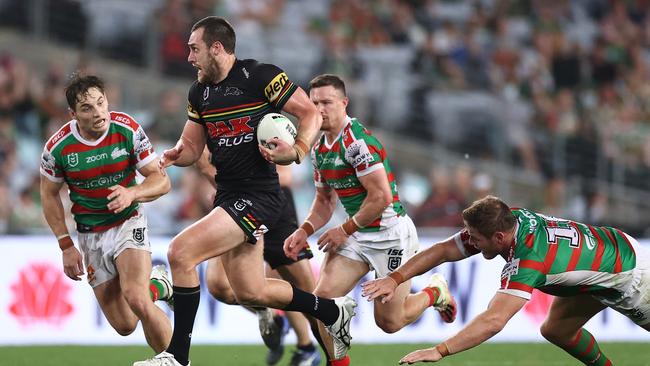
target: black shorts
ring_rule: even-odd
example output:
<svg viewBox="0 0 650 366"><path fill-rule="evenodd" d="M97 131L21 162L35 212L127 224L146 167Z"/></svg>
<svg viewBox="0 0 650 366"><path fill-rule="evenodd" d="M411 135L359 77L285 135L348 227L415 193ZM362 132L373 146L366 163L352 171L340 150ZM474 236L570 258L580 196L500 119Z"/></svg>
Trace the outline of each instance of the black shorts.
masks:
<svg viewBox="0 0 650 366"><path fill-rule="evenodd" d="M282 187L282 191L286 198L286 202L279 214L279 219L277 224L264 235L264 240L265 244L264 251L264 260L269 264L272 269L276 269L277 267L294 263L295 261L285 255L283 250L284 240L298 228L296 211L292 193L290 188ZM313 258L313 254L310 248L307 247L298 254L298 260Z"/></svg>
<svg viewBox="0 0 650 366"><path fill-rule="evenodd" d="M292 259L285 256L283 249L284 240L297 229L297 222L295 208L290 189L273 191L254 191L250 192L218 191L213 205L223 208L244 232L248 239L248 243L255 244L260 236L264 235L265 241L264 258L274 270L278 266L294 263ZM298 260L314 257L310 250L307 248L298 255Z"/></svg>

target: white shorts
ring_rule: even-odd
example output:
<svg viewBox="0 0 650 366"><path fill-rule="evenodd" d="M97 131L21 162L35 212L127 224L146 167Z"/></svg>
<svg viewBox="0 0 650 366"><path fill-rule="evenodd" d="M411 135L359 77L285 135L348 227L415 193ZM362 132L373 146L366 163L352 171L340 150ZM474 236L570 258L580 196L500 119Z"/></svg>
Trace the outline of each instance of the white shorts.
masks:
<svg viewBox="0 0 650 366"><path fill-rule="evenodd" d="M117 270L114 261L123 251L130 248L144 250L151 252L150 244L147 231L147 221L145 216L141 212L139 214L130 218L120 225L111 228L106 231L97 233L79 233L78 238L79 246L83 255L86 268L87 278L90 285L95 287L117 276Z"/></svg>
<svg viewBox="0 0 650 366"><path fill-rule="evenodd" d="M345 244L338 248L337 253L343 256L356 261L368 263L370 270L374 270L377 278L385 277L389 273L395 270L403 263L416 254L419 248L419 242L416 229L411 219L406 215L398 219L398 223L388 229L377 232L365 233L357 232L350 236Z"/></svg>
<svg viewBox="0 0 650 366"><path fill-rule="evenodd" d="M622 297L617 302L609 302L601 300L601 302L626 316L639 325L644 325L650 323L650 249L639 244L638 241L628 235L626 235L634 249L636 257L636 265L634 269L630 271L627 279L630 283L626 286Z"/></svg>

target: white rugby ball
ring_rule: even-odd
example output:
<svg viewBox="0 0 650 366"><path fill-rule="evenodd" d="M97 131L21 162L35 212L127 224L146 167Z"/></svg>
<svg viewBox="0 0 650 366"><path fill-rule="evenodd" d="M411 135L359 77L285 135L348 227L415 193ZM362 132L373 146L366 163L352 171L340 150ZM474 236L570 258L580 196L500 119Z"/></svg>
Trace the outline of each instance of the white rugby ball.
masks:
<svg viewBox="0 0 650 366"><path fill-rule="evenodd" d="M286 142L290 145L294 144L297 134L297 130L291 121L284 115L277 113L269 113L264 115L257 128L257 139L260 144L266 148L275 149L275 144L268 142L272 139L276 137Z"/></svg>

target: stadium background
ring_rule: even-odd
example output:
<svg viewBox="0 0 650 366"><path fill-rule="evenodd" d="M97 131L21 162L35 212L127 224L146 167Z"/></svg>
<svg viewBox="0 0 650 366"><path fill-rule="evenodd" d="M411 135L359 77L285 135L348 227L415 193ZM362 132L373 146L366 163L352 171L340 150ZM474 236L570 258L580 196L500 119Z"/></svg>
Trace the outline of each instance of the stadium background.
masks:
<svg viewBox="0 0 650 366"><path fill-rule="evenodd" d="M80 69L99 74L108 81L110 109L131 113L146 129L158 152L172 145L183 127L187 89L195 75L187 61L186 41L193 21L215 13L231 20L238 34L237 56L255 58L281 66L293 81L304 87L317 73L332 72L345 77L351 99L350 115L358 117L384 141L398 179L400 195L417 226L424 245L453 233L461 224L459 212L467 203L489 192L500 196L511 204L585 222L617 226L638 237L647 237L650 218L650 0L503 1L499 0L367 0L0 0L0 244L13 271L3 271L0 327L14 330L0 336L0 344L31 343L89 343L65 328L70 318L51 317L41 309L28 314L28 322L11 315L23 271L41 262L60 267L58 253L42 216L38 190L38 163L44 140L69 118L62 89L70 72ZM151 232L162 243L212 208L208 184L192 169L170 169L174 191L146 206ZM294 193L301 219L306 214L314 194L309 163L294 167ZM613 313L595 321L616 340L649 339ZM87 302L92 308L89 289L70 281L73 305ZM502 340L541 340L523 316L524 331ZM475 313L488 301L494 285L480 282ZM419 338L409 338L421 324L394 339L428 342L423 330ZM101 342L125 342L119 336L107 331ZM433 336L433 341L460 328L450 328ZM390 342L391 338L363 338L368 342ZM254 332L241 343L259 343ZM126 342L142 343L143 337L134 334ZM457 280L454 291L460 296L464 284ZM10 335L28 332L20 343ZM88 308L90 322L102 320ZM619 334L610 332L611 323L622 327ZM205 344L227 337L205 337ZM342 221L345 213L338 211L334 222ZM254 319L245 320L253 332ZM452 268L442 267L443 273L451 274ZM49 269L32 272L49 275Z"/></svg>

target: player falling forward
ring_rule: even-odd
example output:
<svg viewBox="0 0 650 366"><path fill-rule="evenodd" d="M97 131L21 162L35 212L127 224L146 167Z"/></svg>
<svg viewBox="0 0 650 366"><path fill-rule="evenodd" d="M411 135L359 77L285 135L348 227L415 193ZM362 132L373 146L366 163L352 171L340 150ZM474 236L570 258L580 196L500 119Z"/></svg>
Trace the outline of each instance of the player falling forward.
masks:
<svg viewBox="0 0 650 366"><path fill-rule="evenodd" d="M331 219L338 198L349 216L346 222L324 232L318 239L318 247L326 252L315 293L321 296L334 297L346 295L369 271L374 270L377 276L384 276L415 254L419 246L416 229L400 201L391 167L381 142L355 119L347 116L346 108L348 103L344 83L338 76L326 74L315 77L310 83L310 97L323 117L322 129L323 134L312 150L312 161L314 165L314 179L317 192L306 220L285 242L285 251L288 257L294 257L306 244L307 238ZM456 312L455 303L443 277L435 274L427 288L417 294L410 294L410 280L399 286L392 301L375 301L375 320L378 326L387 333L394 333L419 318L427 307L432 306L439 310L445 322L453 322ZM331 340L326 332L320 331L331 365L348 365L347 347Z"/></svg>
<svg viewBox="0 0 650 366"><path fill-rule="evenodd" d="M165 314L151 300L171 300L172 286L163 267L152 268L150 243L148 239L146 218L141 212L139 203L153 200L169 191L170 185L169 179L161 174L158 168L158 158L142 127L132 117L120 112L109 112L103 81L94 76L75 76L68 84L65 91L71 114L74 119L68 122L47 141L41 158L41 195L44 215L62 250L64 273L72 279L79 281L84 273L84 262L88 279L102 311L110 324L119 334L125 336L133 332L140 319L148 344L158 353L166 348L171 338L171 325ZM79 250L75 247L66 227L60 191L64 182L68 185L73 206L71 210L77 225ZM141 184L136 184L136 170L146 177Z"/></svg>
<svg viewBox="0 0 650 366"><path fill-rule="evenodd" d="M475 202L462 213L466 228L445 241L438 243L417 255L392 273L406 280L423 273L445 262L456 261L481 252L487 260L500 256L506 260L501 276L501 287L489 304L488 309L474 319L456 335L432 348L412 352L401 359L400 363L432 362L479 345L501 331L506 324L529 300L534 289L556 296L541 329L541 335L586 365L611 366L612 362L602 352L594 337L582 326L607 306L621 313L650 332L650 252L630 236L618 229L610 227L597 227L541 214L522 208L510 208L497 197L488 196ZM367 282L363 286L363 293L369 300L393 297L395 283L390 277Z"/></svg>
<svg viewBox="0 0 650 366"><path fill-rule="evenodd" d="M263 262L264 233L275 228L278 223L277 209L285 204L285 198L279 186L275 163L287 165L302 160L320 127L322 119L304 91L293 83L281 69L274 65L235 58L236 35L232 26L223 18L211 16L198 21L192 28L188 43L190 52L187 60L197 69L197 80L190 88L188 95L188 118L180 138L175 147L164 152L160 165L161 170L171 165L190 166L201 156L205 146L209 148L217 173L217 191L214 210L184 230L173 239L168 254L174 282L174 329L169 347L151 360L135 362L133 366L188 365L191 336L200 298L199 276L195 268L203 261L220 256L236 299L240 304L303 312L321 320L340 343L349 343L349 320L354 314L355 301L348 297L342 297L334 300L313 295L282 280L265 278ZM256 143L255 130L264 114L282 110L298 118L299 127L296 143L292 146L281 140L274 141L275 149L269 150Z"/></svg>

